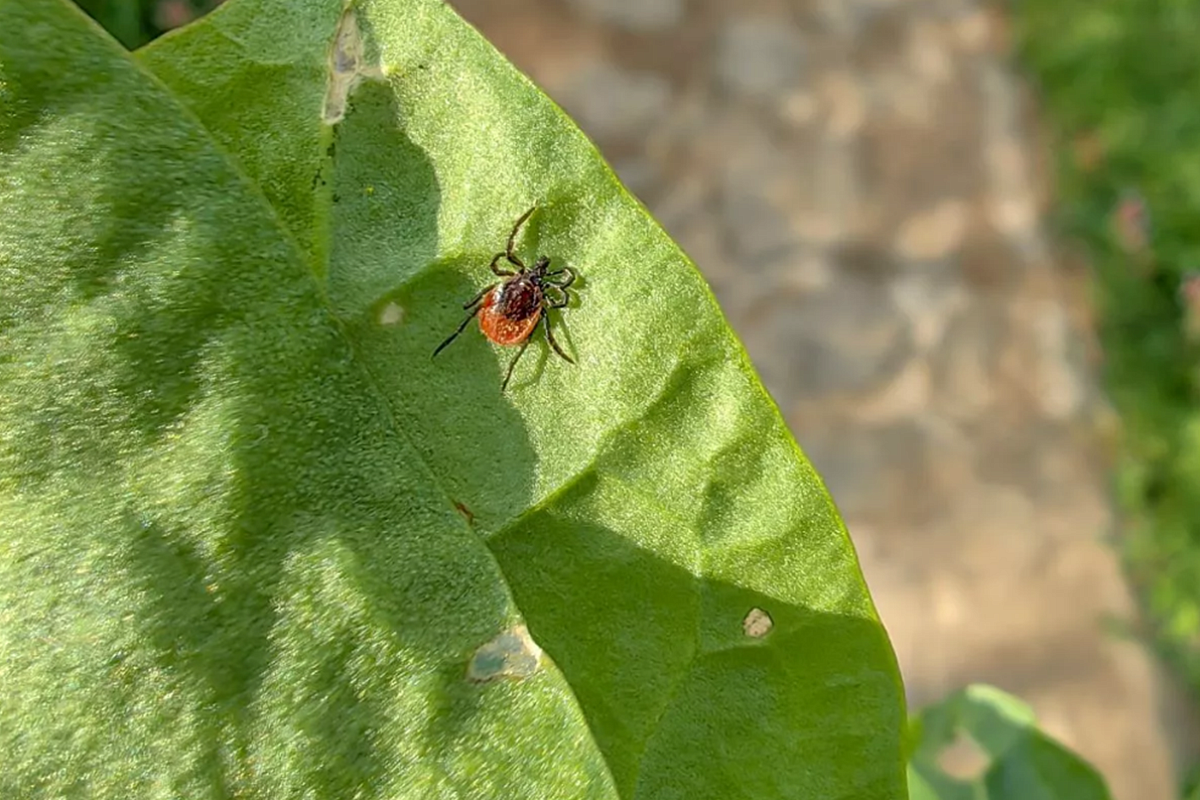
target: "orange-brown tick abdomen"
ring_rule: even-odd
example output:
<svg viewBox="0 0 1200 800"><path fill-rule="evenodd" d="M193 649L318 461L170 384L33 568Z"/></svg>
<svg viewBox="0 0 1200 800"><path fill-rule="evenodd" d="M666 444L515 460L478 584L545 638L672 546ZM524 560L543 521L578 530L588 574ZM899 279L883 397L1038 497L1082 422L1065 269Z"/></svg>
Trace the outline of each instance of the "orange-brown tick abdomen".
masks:
<svg viewBox="0 0 1200 800"><path fill-rule="evenodd" d="M531 335L542 314L543 293L541 287L531 278L521 275L496 287L483 298L479 318L480 329L488 339L498 344L508 346L521 344Z"/></svg>

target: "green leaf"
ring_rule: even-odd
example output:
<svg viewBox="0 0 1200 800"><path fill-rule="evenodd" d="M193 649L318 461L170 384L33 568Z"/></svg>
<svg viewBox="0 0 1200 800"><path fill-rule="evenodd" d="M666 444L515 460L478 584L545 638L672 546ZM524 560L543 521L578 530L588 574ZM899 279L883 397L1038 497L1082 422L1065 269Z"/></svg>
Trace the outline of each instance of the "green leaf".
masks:
<svg viewBox="0 0 1200 800"><path fill-rule="evenodd" d="M33 0L0 4L0 293L0 678L0 746L8 756L0 795L116 797L903 797L902 694L893 658L836 510L762 389L695 268L626 192L572 123L442 3L426 0L357 3L236 0L139 54L140 68L70 6ZM575 367L534 343L505 394L499 379L511 356L470 329L435 361L430 352L457 324L519 213L539 206L516 244L526 260L544 253L579 273L577 302L552 318Z"/></svg>
<svg viewBox="0 0 1200 800"><path fill-rule="evenodd" d="M1104 781L1090 765L1039 731L1031 709L1016 698L987 685L973 685L924 710L913 722L910 733L918 740L909 765L909 792L912 800L1111 800ZM970 748L982 762L971 776L951 776L943 769L943 759L951 745Z"/></svg>

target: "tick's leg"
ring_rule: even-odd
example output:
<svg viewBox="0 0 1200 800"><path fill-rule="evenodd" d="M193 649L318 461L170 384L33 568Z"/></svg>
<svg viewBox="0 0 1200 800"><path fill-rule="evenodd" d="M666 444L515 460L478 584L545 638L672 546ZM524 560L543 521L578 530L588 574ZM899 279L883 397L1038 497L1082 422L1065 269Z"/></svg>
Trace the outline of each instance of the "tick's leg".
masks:
<svg viewBox="0 0 1200 800"><path fill-rule="evenodd" d="M570 298L570 294L568 290L557 285L551 284L545 284L543 288L546 306L550 308L563 308L568 305ZM561 299L555 299L552 294L552 291L561 294Z"/></svg>
<svg viewBox="0 0 1200 800"><path fill-rule="evenodd" d="M486 287L482 290L471 300L463 304L463 309L465 310L469 309L481 301L487 293L494 289L497 284L493 284Z"/></svg>
<svg viewBox="0 0 1200 800"><path fill-rule="evenodd" d="M470 313L462 322L454 333L450 336L436 348L431 357L432 358L449 345L465 328L478 313L481 307L475 307Z"/></svg>
<svg viewBox="0 0 1200 800"><path fill-rule="evenodd" d="M521 345L519 350L510 363L501 386L501 391L504 392L510 380L516 365L528 346L530 338L526 338Z"/></svg>
<svg viewBox="0 0 1200 800"><path fill-rule="evenodd" d="M519 257L514 253L515 241L517 235L522 225L537 208L536 204L523 214L516 222L508 239L506 247L505 256L511 265L517 266L522 273L526 272L526 267Z"/></svg>
<svg viewBox="0 0 1200 800"><path fill-rule="evenodd" d="M549 343L556 353L571 364L577 363L560 348L554 337L551 329L551 325L548 312L543 317L544 321L546 336Z"/></svg>
<svg viewBox="0 0 1200 800"><path fill-rule="evenodd" d="M496 254L489 265L490 270L495 274L499 276L511 276L515 274L514 272L502 269L497 266L499 259L506 257L506 253L502 252Z"/></svg>
<svg viewBox="0 0 1200 800"><path fill-rule="evenodd" d="M564 267L561 269L547 273L547 277L556 277L560 275L567 276L561 280L549 281L554 285L564 289L572 284L576 278L575 272L570 267Z"/></svg>
<svg viewBox="0 0 1200 800"><path fill-rule="evenodd" d="M515 243L515 239L519 230L523 224L537 208L535 205L518 218L508 239L506 252L511 262L514 257L513 252Z"/></svg>

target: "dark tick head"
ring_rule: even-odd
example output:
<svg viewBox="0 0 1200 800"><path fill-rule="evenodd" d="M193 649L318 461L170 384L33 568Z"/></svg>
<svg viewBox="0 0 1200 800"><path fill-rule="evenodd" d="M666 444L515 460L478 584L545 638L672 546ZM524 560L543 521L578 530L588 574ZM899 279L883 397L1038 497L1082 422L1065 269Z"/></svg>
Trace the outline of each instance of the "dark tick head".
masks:
<svg viewBox="0 0 1200 800"><path fill-rule="evenodd" d="M535 263L534 267L534 271L540 274L543 274L547 271L550 264L550 258L546 256L540 256Z"/></svg>

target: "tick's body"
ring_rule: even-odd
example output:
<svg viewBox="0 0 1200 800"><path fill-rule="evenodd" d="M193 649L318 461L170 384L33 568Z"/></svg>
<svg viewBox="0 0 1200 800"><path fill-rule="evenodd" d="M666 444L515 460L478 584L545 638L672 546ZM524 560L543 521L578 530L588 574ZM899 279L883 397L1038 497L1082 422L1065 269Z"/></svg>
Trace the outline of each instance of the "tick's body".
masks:
<svg viewBox="0 0 1200 800"><path fill-rule="evenodd" d="M530 337L542 316L545 293L532 277L527 274L517 276L496 286L485 294L480 304L479 317L480 328L486 337L497 344L509 346L521 344Z"/></svg>
<svg viewBox="0 0 1200 800"><path fill-rule="evenodd" d="M506 279L487 287L463 307L471 311L455 332L434 351L434 357L462 332L473 317L478 316L481 330L489 340L504 346L521 346L510 364L501 387L502 391L506 388L515 366L527 346L539 322L543 322L547 340L555 352L570 363L575 363L559 346L552 334L548 309L565 308L570 298L568 288L576 278L570 267L549 271L550 259L544 256L539 257L532 268L527 268L513 250L516 236L521 226L533 212L533 207L517 220L507 242L506 250L495 255L489 266L493 273ZM515 272L499 268L498 263L502 257L519 269Z"/></svg>

